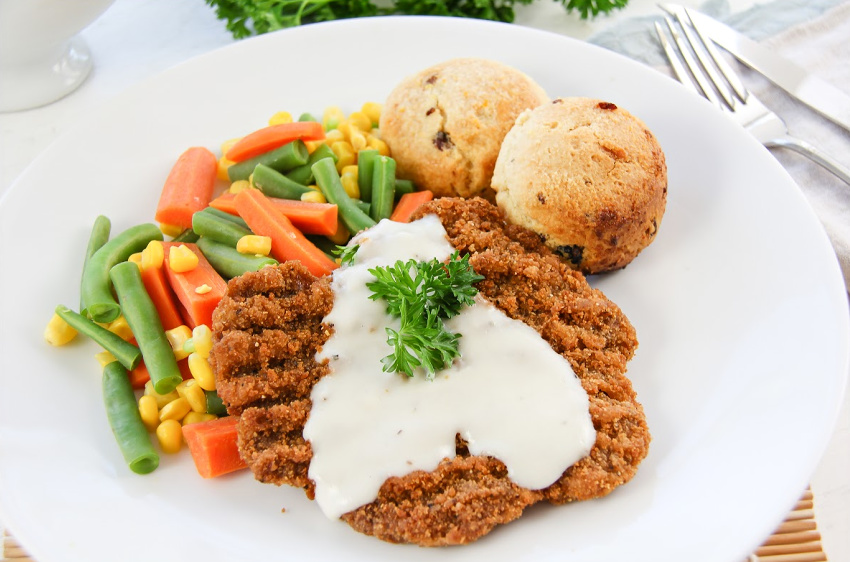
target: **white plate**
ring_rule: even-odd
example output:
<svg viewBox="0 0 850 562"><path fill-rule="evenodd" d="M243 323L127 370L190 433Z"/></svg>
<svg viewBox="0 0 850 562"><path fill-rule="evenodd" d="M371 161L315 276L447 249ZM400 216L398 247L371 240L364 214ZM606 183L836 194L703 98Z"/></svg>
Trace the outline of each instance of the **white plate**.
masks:
<svg viewBox="0 0 850 562"><path fill-rule="evenodd" d="M843 393L848 362L848 315L845 290L830 244L800 192L768 152L734 124L660 74L591 45L522 27L456 19L397 18L339 22L302 28L245 41L183 64L124 94L55 143L20 178L0 204L0 506L13 533L39 562L301 559L513 560L740 560L769 534L801 493L826 446ZM130 474L113 441L102 408L94 344L82 342L65 349L50 349L40 334L56 303L77 304L82 252L96 214L110 216L114 232L151 219L161 184L176 156L190 145L215 146L261 125L277 110L318 112L334 103L352 111L368 100L381 101L404 75L460 54L490 57L524 70L554 96L591 96L614 102L642 118L660 139L669 163L669 203L657 240L627 269L591 281L622 307L636 326L641 344L629 370L655 439L634 480L604 499L560 507L537 506L472 546L436 550L386 544L328 520L298 490L258 484L246 472L208 482L198 477L187 454L166 457L152 476Z"/></svg>

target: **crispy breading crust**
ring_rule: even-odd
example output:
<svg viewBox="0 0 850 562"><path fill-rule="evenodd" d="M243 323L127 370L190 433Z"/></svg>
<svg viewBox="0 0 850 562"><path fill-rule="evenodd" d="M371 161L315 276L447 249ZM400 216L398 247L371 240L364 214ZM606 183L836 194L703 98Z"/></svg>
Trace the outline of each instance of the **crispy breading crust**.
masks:
<svg viewBox="0 0 850 562"><path fill-rule="evenodd" d="M561 478L545 490L526 490L509 481L503 462L490 457L471 456L459 438L456 457L445 459L433 473L420 471L386 480L375 501L341 516L354 529L390 542L413 543L428 546L463 544L479 539L497 525L518 518L525 507L543 499L555 504L604 496L632 477L648 450L650 438L644 415L624 371L637 345L634 329L620 309L546 248L535 233L507 223L497 208L481 199L466 200L443 198L424 205L416 215L435 214L441 219L451 243L463 253L469 253L472 266L486 278L478 286L481 293L510 316L533 326L551 346L569 360L590 398L590 412L598 438L589 455L567 469ZM259 481L303 487L312 498L313 486L307 475L312 450L301 434L310 410L310 389L329 369L314 360L315 353L328 338L332 329L321 322L332 306L333 298L328 279L315 279L298 263L288 263L232 280L214 318L214 345L211 358L220 394L232 414L240 415L239 442L241 453Z"/></svg>

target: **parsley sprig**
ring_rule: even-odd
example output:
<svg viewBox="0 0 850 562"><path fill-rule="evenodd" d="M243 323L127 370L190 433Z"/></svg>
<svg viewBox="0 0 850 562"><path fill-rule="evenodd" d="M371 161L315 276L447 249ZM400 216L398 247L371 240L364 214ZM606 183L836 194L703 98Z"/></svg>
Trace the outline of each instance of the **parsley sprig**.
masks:
<svg viewBox="0 0 850 562"><path fill-rule="evenodd" d="M207 4L215 8L217 17L226 22L226 27L236 39L286 28L324 21L381 15L428 15L462 17L509 22L513 22L515 17L514 5L530 5L536 0L399 0L376 2L369 0L206 0ZM567 12L577 11L583 19L624 7L628 0L556 0L563 5Z"/></svg>
<svg viewBox="0 0 850 562"><path fill-rule="evenodd" d="M356 254L360 247L357 243L356 245L348 246L336 245L336 248L332 252L339 260L340 265L350 265L352 264Z"/></svg>
<svg viewBox="0 0 850 562"><path fill-rule="evenodd" d="M401 319L401 328L397 330L387 327L388 341L394 352L382 359L384 371L403 373L410 377L418 366L425 370L427 380L433 379L436 373L450 364L454 358L459 356L458 341L461 335L447 331L442 319L456 316L464 307L473 303L477 290L473 285L484 277L477 274L468 262L468 256L460 257L456 250L445 264L433 258L429 261L397 260L394 265L369 269L376 279L366 285L372 291L371 300L383 299L386 303L388 313Z"/></svg>

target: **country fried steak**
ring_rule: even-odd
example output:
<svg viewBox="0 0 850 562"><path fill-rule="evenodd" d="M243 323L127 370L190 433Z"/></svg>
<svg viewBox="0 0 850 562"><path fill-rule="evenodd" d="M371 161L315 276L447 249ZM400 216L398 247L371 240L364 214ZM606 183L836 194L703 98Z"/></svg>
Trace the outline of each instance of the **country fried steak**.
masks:
<svg viewBox="0 0 850 562"><path fill-rule="evenodd" d="M598 437L589 454L566 470L556 482L541 491L522 488L508 479L506 466L496 458L472 455L458 436L455 457L447 458L432 472L418 471L385 481L376 500L341 516L355 530L391 542L434 546L470 543L499 525L518 518L526 507L542 500L557 504L604 496L632 478L649 447L650 437L643 411L625 371L637 345L634 328L619 308L587 283L582 274L569 268L542 243L538 235L522 227L509 224L496 207L481 199L440 198L421 207L415 218L434 213L441 220L450 241L485 279L478 284L479 292L507 314L530 325L571 364L590 400L590 414ZM316 278L295 261L232 279L214 317L214 345L211 356L219 393L232 415L239 415L239 451L259 481L302 487L312 499L314 485L307 475L312 449L301 433L311 410L310 390L330 369L314 358L333 330L321 321L334 305L329 278Z"/></svg>

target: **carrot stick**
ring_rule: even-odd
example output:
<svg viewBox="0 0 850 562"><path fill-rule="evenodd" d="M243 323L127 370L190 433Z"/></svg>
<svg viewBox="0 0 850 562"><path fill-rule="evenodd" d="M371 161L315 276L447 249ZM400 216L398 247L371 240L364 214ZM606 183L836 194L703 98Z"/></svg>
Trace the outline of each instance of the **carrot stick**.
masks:
<svg viewBox="0 0 850 562"><path fill-rule="evenodd" d="M200 475L204 478L212 478L241 469L247 466L239 453L237 442L237 424L239 420L239 416L228 416L213 420L185 425L182 428L184 438Z"/></svg>
<svg viewBox="0 0 850 562"><path fill-rule="evenodd" d="M337 226L338 210L337 206L329 203L318 203L269 197L270 201L291 221L293 225L304 234L331 235L335 233ZM234 205L235 193L224 193L210 202L210 206L231 214L238 215Z"/></svg>
<svg viewBox="0 0 850 562"><path fill-rule="evenodd" d="M413 213L423 204L433 199L433 192L429 190L424 190L404 194L398 201L394 210L390 217L391 220L399 222L409 222Z"/></svg>
<svg viewBox="0 0 850 562"><path fill-rule="evenodd" d="M198 266L189 271L179 273L172 270L168 264L170 247L181 245L181 243L169 242L164 242L165 258L165 271L169 283L184 311L186 324L193 328L203 323L212 328L212 318L213 312L226 291L227 287L226 283L210 264L195 244L185 243L199 258ZM198 292L196 289L206 286L210 287L209 291Z"/></svg>
<svg viewBox="0 0 850 562"><path fill-rule="evenodd" d="M191 228L193 213L206 207L212 198L218 166L217 159L211 151L202 147L193 147L186 150L178 159L172 168L163 187L155 215L155 219L162 224Z"/></svg>
<svg viewBox="0 0 850 562"><path fill-rule="evenodd" d="M308 141L325 139L324 130L322 124L314 121L304 121L279 124L263 128L247 135L235 143L227 152L225 157L234 162L240 162L272 150L297 139Z"/></svg>
<svg viewBox="0 0 850 562"><path fill-rule="evenodd" d="M153 302L158 313L164 329L169 330L181 325L183 322L176 300L176 298L167 280L164 268L162 266L143 268L141 272L142 281L148 294Z"/></svg>
<svg viewBox="0 0 850 562"><path fill-rule="evenodd" d="M234 203L238 213L255 234L270 237L272 241L271 253L278 261L299 260L314 275L318 277L328 274L339 266L320 250L293 226L292 222L277 210L276 206L261 191L254 189L246 189L236 195Z"/></svg>

